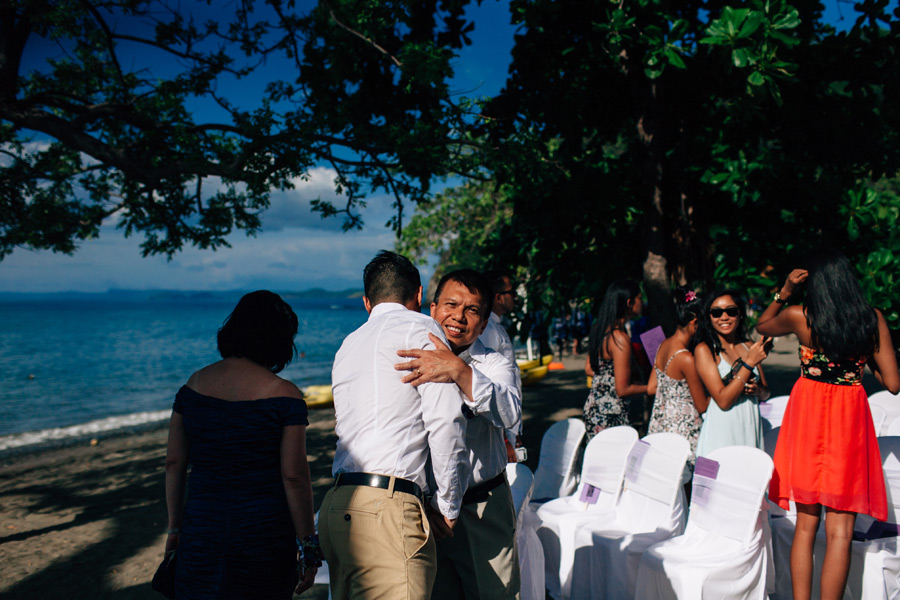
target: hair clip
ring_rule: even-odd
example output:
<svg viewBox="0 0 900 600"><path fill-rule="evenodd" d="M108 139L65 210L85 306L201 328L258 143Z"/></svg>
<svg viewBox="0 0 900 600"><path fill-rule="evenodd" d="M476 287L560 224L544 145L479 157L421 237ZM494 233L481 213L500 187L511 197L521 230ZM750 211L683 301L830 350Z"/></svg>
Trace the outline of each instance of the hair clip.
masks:
<svg viewBox="0 0 900 600"><path fill-rule="evenodd" d="M697 298L696 292L694 290L690 290L686 292L685 297L685 302L690 302L696 300Z"/></svg>

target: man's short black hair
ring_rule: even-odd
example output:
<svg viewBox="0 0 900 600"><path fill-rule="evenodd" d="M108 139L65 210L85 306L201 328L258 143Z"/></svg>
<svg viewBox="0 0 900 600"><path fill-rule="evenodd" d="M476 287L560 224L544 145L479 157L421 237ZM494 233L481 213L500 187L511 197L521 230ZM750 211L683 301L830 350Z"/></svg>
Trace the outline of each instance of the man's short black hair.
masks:
<svg viewBox="0 0 900 600"><path fill-rule="evenodd" d="M419 272L409 259L396 253L386 250L381 250L366 266L364 270L364 292L369 301L373 305L388 301L405 304L416 299L421 283Z"/></svg>
<svg viewBox="0 0 900 600"><path fill-rule="evenodd" d="M492 288L493 294L503 292L507 290L507 286L511 285L512 279L508 272L497 269L492 269L484 272L484 276L489 282Z"/></svg>
<svg viewBox="0 0 900 600"><path fill-rule="evenodd" d="M289 305L278 295L269 291L262 290L249 293L242 297L217 334L217 343L220 354L223 358L245 358L265 367L276 374L293 360L296 351L293 341L298 329L298 318Z"/></svg>
<svg viewBox="0 0 900 600"><path fill-rule="evenodd" d="M448 273L443 276L438 284L432 301L437 304L446 282L455 281L463 285L471 292L478 294L481 300L481 311L482 317L488 317L492 309L493 295L492 288L488 279L478 272L472 269L460 269Z"/></svg>

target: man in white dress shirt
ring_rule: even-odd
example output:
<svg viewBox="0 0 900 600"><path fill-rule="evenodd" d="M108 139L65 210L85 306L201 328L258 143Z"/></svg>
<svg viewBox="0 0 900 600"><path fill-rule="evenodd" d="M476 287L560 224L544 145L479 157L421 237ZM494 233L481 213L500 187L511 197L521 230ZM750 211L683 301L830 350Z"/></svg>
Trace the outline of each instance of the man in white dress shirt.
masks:
<svg viewBox="0 0 900 600"><path fill-rule="evenodd" d="M489 320L484 331L479 338L484 345L506 356L512 364L516 364L514 349L511 339L504 327L501 320L504 315L512 312L515 308L516 291L512 284L509 276L499 271L487 271L484 276L490 281L492 288L492 306Z"/></svg>
<svg viewBox="0 0 900 600"><path fill-rule="evenodd" d="M505 471L508 462L504 436L504 429L516 427L521 418L521 399L516 380L517 367L499 353L484 347L478 338L487 322L492 294L489 282L476 271L465 269L446 274L439 283L431 309L432 316L441 326L449 342L448 348L434 337L435 351L411 349L398 354L415 359L394 367L411 371L404 380L419 386L438 381L454 381L460 390L468 419L466 438L472 470L459 519L451 537L438 540L438 571L432 598L509 599L519 598L520 576L515 541L516 516Z"/></svg>
<svg viewBox="0 0 900 600"><path fill-rule="evenodd" d="M437 566L433 527L449 537L458 517L470 469L465 443L466 420L456 385L433 382L415 387L406 385L394 367L398 350L406 348L434 349L433 339L443 342L443 334L432 319L419 312L422 291L418 272L407 258L383 250L364 268L365 305L370 314L367 322L345 339L334 360L332 380L338 441L333 468L336 483L323 500L318 521L321 543L329 568L332 597L337 599L368 598L426 599L430 596ZM425 493L433 493L438 519L428 519L423 502ZM430 488L427 481L432 473L435 486Z"/></svg>
<svg viewBox="0 0 900 600"><path fill-rule="evenodd" d="M503 316L515 310L516 291L508 274L497 270L491 270L484 273L492 287L492 308L489 320L484 331L479 338L485 347L492 349L504 355L513 365L517 365L513 344L501 320ZM515 430L510 429L505 432L507 443L508 458L510 462L518 462L516 448L521 448L524 453L522 441L522 426L521 421ZM516 383L521 396L521 373L517 368L516 373Z"/></svg>

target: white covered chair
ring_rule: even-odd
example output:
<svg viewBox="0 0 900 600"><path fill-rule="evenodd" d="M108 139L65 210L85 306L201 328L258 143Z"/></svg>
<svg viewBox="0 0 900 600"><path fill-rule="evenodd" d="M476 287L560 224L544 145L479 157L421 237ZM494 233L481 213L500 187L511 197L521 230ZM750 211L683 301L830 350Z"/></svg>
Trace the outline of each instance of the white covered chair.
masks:
<svg viewBox="0 0 900 600"><path fill-rule="evenodd" d="M900 436L900 417L897 417L892 423L888 425L886 432L886 436Z"/></svg>
<svg viewBox="0 0 900 600"><path fill-rule="evenodd" d="M877 435L887 435L886 428L890 426L896 418L900 418L900 395L896 395L892 394L886 390L882 390L871 395L868 400L871 408L877 406L885 411L884 430L879 430L876 426L876 431Z"/></svg>
<svg viewBox="0 0 900 600"><path fill-rule="evenodd" d="M575 464L577 453L585 433L584 421L570 418L553 424L545 433L542 439L539 461L534 477L534 487L531 502L539 503L571 494L577 485Z"/></svg>
<svg viewBox="0 0 900 600"><path fill-rule="evenodd" d="M674 433L656 433L647 436L633 446L626 468L623 486L611 520L585 524L575 538L575 557L571 579L571 598L600 598L606 600L630 600L635 597L638 569L642 554L652 545L683 533L686 519L686 509L682 484L682 473L690 453L690 443L683 437Z"/></svg>
<svg viewBox="0 0 900 600"><path fill-rule="evenodd" d="M764 434L773 429L780 427L789 397L786 395L770 397L766 402L759 403L759 411L762 422Z"/></svg>
<svg viewBox="0 0 900 600"><path fill-rule="evenodd" d="M685 533L650 547L641 559L635 597L642 600L663 599L694 599L714 598L718 600L742 599L765 599L769 574L768 545L764 497L773 469L772 459L765 453L755 448L743 446L730 446L715 450L706 458L698 458L694 476L690 514Z"/></svg>
<svg viewBox="0 0 900 600"><path fill-rule="evenodd" d="M790 551L796 526L797 515L795 502L791 501L789 510L784 509L769 500L769 521L771 533L771 555L774 571L773 592L770 596L771 600L790 600L792 596L792 586L790 570ZM764 435L764 445L766 453L773 459L780 427L771 430Z"/></svg>
<svg viewBox="0 0 900 600"><path fill-rule="evenodd" d="M888 430L891 423L887 421L887 413L881 406L875 405L870 405L870 411L872 416L874 428L877 436L888 435Z"/></svg>
<svg viewBox="0 0 900 600"><path fill-rule="evenodd" d="M624 476L627 458L632 447L638 440L638 433L632 427L623 426L606 429L598 433L588 444L585 450L580 484L577 492L573 495L553 500L541 506L534 514L534 523L544 552L546 588L555 599L568 597L575 536L578 528L591 521L611 514L619 494Z"/></svg>
<svg viewBox="0 0 900 600"><path fill-rule="evenodd" d="M878 522L868 515L858 515L854 529L851 564L844 595L845 600L892 600L900 598L900 537L900 469L900 437L880 437L879 444L887 490L888 514L886 522ZM826 546L825 532L821 529L817 535L815 551L816 571L813 580L813 597L819 595L819 579Z"/></svg>
<svg viewBox="0 0 900 600"><path fill-rule="evenodd" d="M528 467L520 463L512 463L506 466L506 473L510 486L517 517L516 532L516 538L521 580L520 600L544 600L545 596L543 553L540 542L533 528L524 526L524 519L532 492L534 475Z"/></svg>

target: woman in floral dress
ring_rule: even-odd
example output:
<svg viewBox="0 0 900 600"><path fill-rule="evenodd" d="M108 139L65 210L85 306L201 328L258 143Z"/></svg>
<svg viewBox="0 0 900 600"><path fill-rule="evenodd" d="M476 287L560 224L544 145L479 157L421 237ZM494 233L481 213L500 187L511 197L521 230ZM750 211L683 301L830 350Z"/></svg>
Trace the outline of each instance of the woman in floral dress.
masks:
<svg viewBox="0 0 900 600"><path fill-rule="evenodd" d="M676 433L687 439L692 447L688 465L693 468L698 439L702 423L701 415L707 411L709 400L696 368L693 355L689 348L692 336L696 333L702 304L693 290L677 289L674 294L677 324L676 332L661 344L656 354L654 368L648 384L648 393L655 397L648 433L669 432Z"/></svg>
<svg viewBox="0 0 900 600"><path fill-rule="evenodd" d="M588 441L599 432L609 427L632 424L624 397L646 393L647 385L632 383L632 347L631 340L625 328L625 322L640 315L642 306L641 293L638 284L630 280L619 280L610 285L605 294L592 328L585 371L592 378L592 387L583 410L583 417L586 428L586 437Z"/></svg>

